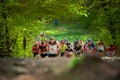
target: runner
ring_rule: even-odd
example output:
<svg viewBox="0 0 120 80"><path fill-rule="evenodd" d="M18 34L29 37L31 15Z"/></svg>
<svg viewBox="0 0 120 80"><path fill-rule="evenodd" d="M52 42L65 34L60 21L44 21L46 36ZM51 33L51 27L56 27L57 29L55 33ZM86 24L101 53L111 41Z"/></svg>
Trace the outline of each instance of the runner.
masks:
<svg viewBox="0 0 120 80"><path fill-rule="evenodd" d="M80 56L81 57L83 53L83 49L82 44L80 41L75 48L74 47L75 53L76 56Z"/></svg>
<svg viewBox="0 0 120 80"><path fill-rule="evenodd" d="M83 46L84 53L87 53L87 41Z"/></svg>
<svg viewBox="0 0 120 80"><path fill-rule="evenodd" d="M79 40L77 38L74 42L74 49L76 47L79 42Z"/></svg>
<svg viewBox="0 0 120 80"><path fill-rule="evenodd" d="M114 45L110 45L107 49L107 55L108 57L112 57L115 56L115 52L117 49L118 48Z"/></svg>
<svg viewBox="0 0 120 80"><path fill-rule="evenodd" d="M58 53L58 46L56 40L52 37L51 37L49 42L48 45L48 57L57 57Z"/></svg>
<svg viewBox="0 0 120 80"><path fill-rule="evenodd" d="M47 49L47 43L45 42L41 42L41 44L39 46L39 52L41 57L44 58L47 56L47 51L48 47Z"/></svg>
<svg viewBox="0 0 120 80"><path fill-rule="evenodd" d="M105 45L103 41L104 40L100 40L97 45L99 46L97 46L98 52L101 56L102 56L106 55L104 53L105 49Z"/></svg>
<svg viewBox="0 0 120 80"><path fill-rule="evenodd" d="M87 48L86 53L90 54L91 53L95 53L96 51L95 45L92 40L91 38L90 38L87 43L86 46L86 50Z"/></svg>
<svg viewBox="0 0 120 80"><path fill-rule="evenodd" d="M65 50L67 49L67 45L65 44L63 40L62 39L60 46L59 45L59 50L61 57L64 56Z"/></svg>
<svg viewBox="0 0 120 80"><path fill-rule="evenodd" d="M47 39L45 34L44 31L41 35L40 33L41 39L40 40L44 42L48 40Z"/></svg>
<svg viewBox="0 0 120 80"><path fill-rule="evenodd" d="M70 57L72 57L74 53L73 49L69 46L65 51L65 56L69 58Z"/></svg>
<svg viewBox="0 0 120 80"><path fill-rule="evenodd" d="M38 46L36 43L35 45L33 45L32 49L33 55L35 58L37 54L38 56L38 49L39 51Z"/></svg>

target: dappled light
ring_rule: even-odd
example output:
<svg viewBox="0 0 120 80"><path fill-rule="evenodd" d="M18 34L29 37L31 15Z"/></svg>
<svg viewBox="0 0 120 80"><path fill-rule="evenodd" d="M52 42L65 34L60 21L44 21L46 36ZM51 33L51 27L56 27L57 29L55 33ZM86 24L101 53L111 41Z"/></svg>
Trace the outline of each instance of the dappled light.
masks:
<svg viewBox="0 0 120 80"><path fill-rule="evenodd" d="M59 80L119 80L120 78L120 20L120 0L0 0L0 80L54 80L52 79Z"/></svg>

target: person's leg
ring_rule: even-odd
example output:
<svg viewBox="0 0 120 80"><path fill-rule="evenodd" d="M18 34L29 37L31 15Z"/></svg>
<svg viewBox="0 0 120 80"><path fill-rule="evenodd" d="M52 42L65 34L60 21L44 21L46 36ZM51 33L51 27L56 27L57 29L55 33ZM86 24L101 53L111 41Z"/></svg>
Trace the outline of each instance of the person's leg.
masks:
<svg viewBox="0 0 120 80"><path fill-rule="evenodd" d="M51 54L49 53L46 54L48 55L46 56L51 57Z"/></svg>
<svg viewBox="0 0 120 80"><path fill-rule="evenodd" d="M66 55L66 57L70 58L72 55L70 52L67 52Z"/></svg>
<svg viewBox="0 0 120 80"><path fill-rule="evenodd" d="M76 52L75 55L75 56L79 57L77 56L80 56L80 52Z"/></svg>
<svg viewBox="0 0 120 80"><path fill-rule="evenodd" d="M78 54L80 55L81 58L83 55L83 53Z"/></svg>
<svg viewBox="0 0 120 80"><path fill-rule="evenodd" d="M105 57L105 52L104 51L100 52L102 53L102 57Z"/></svg>
<svg viewBox="0 0 120 80"><path fill-rule="evenodd" d="M99 54L97 55L101 55L99 56L103 57L103 51L101 50L99 50Z"/></svg>
<svg viewBox="0 0 120 80"><path fill-rule="evenodd" d="M37 57L35 56L39 53L38 52L34 52L34 57Z"/></svg>
<svg viewBox="0 0 120 80"><path fill-rule="evenodd" d="M47 56L47 53L43 53L45 54L40 54L41 57L44 58Z"/></svg>
<svg viewBox="0 0 120 80"><path fill-rule="evenodd" d="M109 51L106 52L107 57L109 57Z"/></svg>
<svg viewBox="0 0 120 80"><path fill-rule="evenodd" d="M112 53L112 57L114 57L115 53L115 51L111 51Z"/></svg>
<svg viewBox="0 0 120 80"><path fill-rule="evenodd" d="M65 56L64 55L64 52L61 52L61 57Z"/></svg>
<svg viewBox="0 0 120 80"><path fill-rule="evenodd" d="M36 57L36 54L34 52L34 57Z"/></svg>
<svg viewBox="0 0 120 80"><path fill-rule="evenodd" d="M69 56L67 51L65 54L66 58L67 57Z"/></svg>

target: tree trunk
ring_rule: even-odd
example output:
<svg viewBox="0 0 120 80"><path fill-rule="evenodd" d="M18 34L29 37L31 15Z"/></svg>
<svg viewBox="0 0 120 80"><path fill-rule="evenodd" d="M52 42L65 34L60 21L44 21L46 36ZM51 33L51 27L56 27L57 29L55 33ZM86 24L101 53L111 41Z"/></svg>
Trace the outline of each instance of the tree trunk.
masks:
<svg viewBox="0 0 120 80"><path fill-rule="evenodd" d="M23 49L26 50L26 37L23 37Z"/></svg>
<svg viewBox="0 0 120 80"><path fill-rule="evenodd" d="M9 37L9 30L7 25L7 14L6 14L6 0L0 0L1 5L2 4L2 12L0 13L2 18L3 18L4 22L1 23L1 24L4 24L1 27L5 27L3 29L5 31L4 35L1 36L4 36L4 38L5 40L3 40L5 42L2 44L3 46L2 46L4 50L2 50L3 51L2 53L4 54L2 54L2 58L3 56L8 56L9 57L11 52L11 49L10 49L10 37ZM3 45L4 43L5 45ZM4 46L4 47L3 46Z"/></svg>
<svg viewBox="0 0 120 80"><path fill-rule="evenodd" d="M109 29L112 36L113 44L117 43L115 41L115 31L113 27L114 24L111 20L109 23Z"/></svg>

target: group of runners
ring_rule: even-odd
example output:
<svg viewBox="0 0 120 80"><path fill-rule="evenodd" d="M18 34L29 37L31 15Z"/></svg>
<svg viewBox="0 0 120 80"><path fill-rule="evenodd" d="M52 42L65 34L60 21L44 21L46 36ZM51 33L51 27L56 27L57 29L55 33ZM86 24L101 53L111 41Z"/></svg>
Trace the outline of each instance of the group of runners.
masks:
<svg viewBox="0 0 120 80"><path fill-rule="evenodd" d="M41 37L40 41L36 42L35 43L32 48L32 51L35 58L38 54L39 55L43 58L48 57L55 57L59 56L64 57L62 56L68 57L72 57L74 55L80 57L81 57L85 54L100 54L102 56L106 56L113 57L115 54L116 49L117 49L115 45L111 45L107 47L106 47L104 42L102 41L104 40L100 40L96 45L94 42L92 39L93 38L89 38L84 44L84 41L82 40L77 39L72 43L69 42L69 40L63 40L59 41L55 40L55 38L54 37L50 37L49 41L48 39L47 41L46 37L44 33L40 35Z"/></svg>

